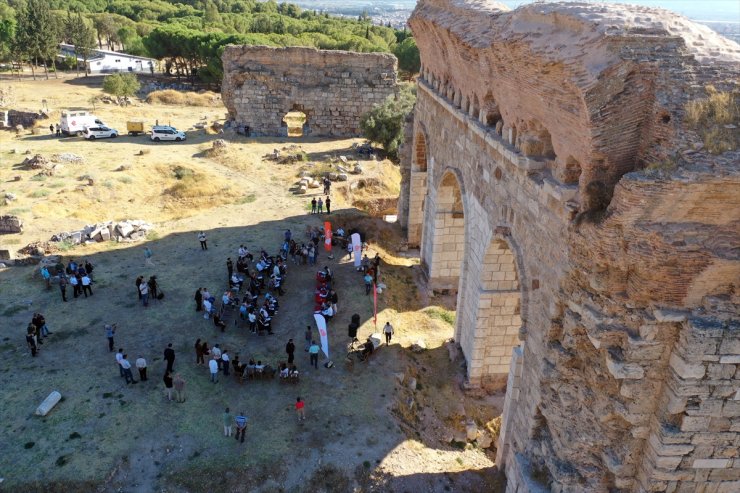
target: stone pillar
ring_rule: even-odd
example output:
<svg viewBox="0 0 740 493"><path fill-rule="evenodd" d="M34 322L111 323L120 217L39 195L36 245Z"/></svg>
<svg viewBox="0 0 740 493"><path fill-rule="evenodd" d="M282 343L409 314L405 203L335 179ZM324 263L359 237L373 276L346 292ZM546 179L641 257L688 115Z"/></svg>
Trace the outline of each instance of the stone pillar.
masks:
<svg viewBox="0 0 740 493"><path fill-rule="evenodd" d="M410 174L408 211L407 232L407 239L409 247L415 248L420 246L425 203L424 203L427 190L427 172L411 171Z"/></svg>

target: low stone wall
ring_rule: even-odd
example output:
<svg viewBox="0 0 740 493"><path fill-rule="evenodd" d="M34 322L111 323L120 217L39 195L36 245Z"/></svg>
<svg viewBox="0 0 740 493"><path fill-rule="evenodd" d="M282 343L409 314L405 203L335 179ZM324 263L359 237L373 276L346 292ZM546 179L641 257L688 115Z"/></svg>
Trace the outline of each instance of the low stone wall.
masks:
<svg viewBox="0 0 740 493"><path fill-rule="evenodd" d="M249 135L287 136L288 127L282 120L289 111L301 111L308 117L303 129L304 135L319 136L355 136L360 134L360 116L397 92L397 60L393 55L376 53L359 53L299 47L277 48L262 46L227 46L222 57L224 69L222 99L237 127L248 127Z"/></svg>

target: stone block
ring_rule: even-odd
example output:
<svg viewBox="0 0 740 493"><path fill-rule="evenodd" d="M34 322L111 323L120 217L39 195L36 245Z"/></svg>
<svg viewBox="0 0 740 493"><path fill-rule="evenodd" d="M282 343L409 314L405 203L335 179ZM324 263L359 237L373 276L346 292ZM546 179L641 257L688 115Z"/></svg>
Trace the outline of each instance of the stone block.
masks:
<svg viewBox="0 0 740 493"><path fill-rule="evenodd" d="M654 310L653 315L656 321L662 323L672 323L683 322L687 320L688 316L686 312L672 310L662 309L657 309L659 310Z"/></svg>
<svg viewBox="0 0 740 493"><path fill-rule="evenodd" d="M697 469L707 469L726 468L731 467L732 463L732 459L695 459L692 463L692 468Z"/></svg>
<svg viewBox="0 0 740 493"><path fill-rule="evenodd" d="M727 337L721 341L719 351L720 355L734 355L740 358L740 334L736 334L735 333L736 337Z"/></svg>
<svg viewBox="0 0 740 493"><path fill-rule="evenodd" d="M645 375L645 371L640 365L633 363L616 362L609 353L606 353L606 365L609 372L615 379L642 379Z"/></svg>
<svg viewBox="0 0 740 493"><path fill-rule="evenodd" d="M689 363L687 362L675 353L673 353L670 358L669 363L670 367L683 379L698 379L703 378L706 372L706 369L704 365L700 363Z"/></svg>
<svg viewBox="0 0 740 493"><path fill-rule="evenodd" d="M725 356L720 356L719 363L725 365L736 364L740 364L740 355L723 355Z"/></svg>
<svg viewBox="0 0 740 493"><path fill-rule="evenodd" d="M697 431L706 431L708 430L710 418L708 417L698 417L684 416L681 425L680 430L684 432Z"/></svg>

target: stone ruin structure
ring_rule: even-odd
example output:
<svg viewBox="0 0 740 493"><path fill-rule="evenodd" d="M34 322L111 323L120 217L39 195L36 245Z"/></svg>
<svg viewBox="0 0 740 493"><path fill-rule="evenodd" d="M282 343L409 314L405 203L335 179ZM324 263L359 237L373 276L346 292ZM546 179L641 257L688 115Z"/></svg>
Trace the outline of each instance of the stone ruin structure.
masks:
<svg viewBox="0 0 740 493"><path fill-rule="evenodd" d="M301 111L308 118L303 126L303 135L320 136L356 136L360 134L360 117L375 105L380 104L397 91L396 79L397 61L393 55L377 53L360 53L299 47L276 48L263 46L227 46L222 57L224 69L222 97L230 118L238 128L244 128L250 136L288 136L288 128L283 119L288 112Z"/></svg>
<svg viewBox="0 0 740 493"><path fill-rule="evenodd" d="M729 91L740 78L740 47L705 28L666 11L632 6L578 3L532 4L513 10L485 0L420 0L410 20L422 60L408 162L404 164L400 219L408 229L408 244L420 247L421 266L431 290L457 292L456 340L465 354L469 386L507 387L496 463L507 473L507 492L564 491L740 492L740 328L739 311L740 152L710 155L686 120L686 103L706 96L706 85Z"/></svg>

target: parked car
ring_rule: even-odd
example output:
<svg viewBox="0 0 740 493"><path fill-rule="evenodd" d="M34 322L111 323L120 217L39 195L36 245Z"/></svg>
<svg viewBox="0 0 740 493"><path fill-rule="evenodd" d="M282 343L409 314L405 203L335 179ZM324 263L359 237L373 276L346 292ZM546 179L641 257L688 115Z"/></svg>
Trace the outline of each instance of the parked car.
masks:
<svg viewBox="0 0 740 493"><path fill-rule="evenodd" d="M101 138L116 138L118 135L118 131L103 125L98 125L96 126L86 127L83 134L84 138L89 140L93 140Z"/></svg>
<svg viewBox="0 0 740 493"><path fill-rule="evenodd" d="M152 128L151 139L155 141L171 140L178 141L182 141L186 140L186 136L184 132L179 131L173 127L169 126L155 126Z"/></svg>

